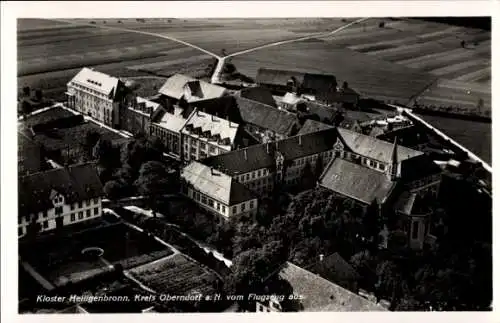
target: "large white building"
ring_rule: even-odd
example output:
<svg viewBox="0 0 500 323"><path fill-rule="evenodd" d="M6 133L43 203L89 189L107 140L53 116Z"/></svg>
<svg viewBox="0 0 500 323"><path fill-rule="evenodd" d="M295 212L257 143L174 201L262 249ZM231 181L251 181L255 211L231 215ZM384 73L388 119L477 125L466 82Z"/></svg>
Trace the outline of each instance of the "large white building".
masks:
<svg viewBox="0 0 500 323"><path fill-rule="evenodd" d="M175 74L168 79L160 89L158 92L172 104L179 102L181 99L188 103L194 103L221 97L227 95L227 90L223 87L219 86L181 74Z"/></svg>
<svg viewBox="0 0 500 323"><path fill-rule="evenodd" d="M102 215L101 201L103 194L103 188L95 169L91 164L82 164L37 173L19 178L18 238L25 236L30 228L36 228L36 231L48 231L61 228L65 226L98 218Z"/></svg>
<svg viewBox="0 0 500 323"><path fill-rule="evenodd" d="M252 215L256 214L258 207L258 201L256 196L242 184L231 177L219 171L195 161L193 161L183 169L181 175L182 185L182 193L193 201L199 206L215 214L228 218L244 214L248 214Z"/></svg>
<svg viewBox="0 0 500 323"><path fill-rule="evenodd" d="M121 113L120 109L124 106L125 102L126 90L125 84L116 78L89 68L83 68L67 85L68 107L112 127L119 127L120 123Z"/></svg>
<svg viewBox="0 0 500 323"><path fill-rule="evenodd" d="M181 131L183 140L183 158L185 161L196 160L225 153L233 150L236 146L239 124L208 114L195 109L186 122Z"/></svg>

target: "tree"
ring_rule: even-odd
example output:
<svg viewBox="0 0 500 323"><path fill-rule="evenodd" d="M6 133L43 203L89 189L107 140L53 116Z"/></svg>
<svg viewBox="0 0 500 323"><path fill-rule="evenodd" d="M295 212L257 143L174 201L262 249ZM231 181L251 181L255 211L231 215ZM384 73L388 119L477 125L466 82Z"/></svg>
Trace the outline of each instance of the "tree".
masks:
<svg viewBox="0 0 500 323"><path fill-rule="evenodd" d="M23 95L25 98L29 98L31 94L31 90L29 86L24 86L26 87L23 87L22 91Z"/></svg>
<svg viewBox="0 0 500 323"><path fill-rule="evenodd" d="M161 196L169 191L174 183L172 182L171 177L166 168L161 162L153 161L148 161L142 165L139 172L139 176L135 183L140 194L148 197L149 204L153 212L153 215L156 216L157 206L158 206L157 201Z"/></svg>
<svg viewBox="0 0 500 323"><path fill-rule="evenodd" d="M126 196L126 184L121 181L117 180L109 180L104 186L104 191L107 197L112 200L121 198L125 196Z"/></svg>

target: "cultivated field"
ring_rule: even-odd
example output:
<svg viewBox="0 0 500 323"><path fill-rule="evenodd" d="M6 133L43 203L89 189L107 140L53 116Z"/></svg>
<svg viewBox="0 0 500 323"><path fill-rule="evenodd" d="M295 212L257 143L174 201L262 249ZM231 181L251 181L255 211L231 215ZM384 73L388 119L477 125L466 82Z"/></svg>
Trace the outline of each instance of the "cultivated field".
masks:
<svg viewBox="0 0 500 323"><path fill-rule="evenodd" d="M56 285L62 285L70 281L74 282L82 280L111 269L109 266L120 264L126 269L141 265L172 254L173 251L154 240L135 230L129 228L123 224L116 224L93 229L89 229L66 237L47 237L30 246L30 250L21 250L21 260L27 262L44 277ZM91 247L98 247L104 250L102 257L91 258L82 254L82 250Z"/></svg>
<svg viewBox="0 0 500 323"><path fill-rule="evenodd" d="M379 20L370 20L352 28L347 29L336 35L322 39L343 48L347 48L393 64L407 67L417 71L435 76L438 80L428 84L429 90L415 88L416 92L409 99L417 98L419 104L453 109L457 112L477 112L478 101L482 100L482 110L479 114L487 114L491 107L491 33L485 31L411 19L402 20L387 20L383 29L378 26ZM465 46L462 48L462 40Z"/></svg>
<svg viewBox="0 0 500 323"><path fill-rule="evenodd" d="M91 25L77 25L61 22L36 19L19 19L18 24L18 87L28 86L42 89L46 97L57 99L62 99L67 82L77 73L82 66L92 66L97 70L119 77L134 76L146 76L152 74L167 76L177 72L181 72L195 76L203 76L213 61L211 57L191 48L175 42L157 37L123 31L98 28Z"/></svg>
<svg viewBox="0 0 500 323"><path fill-rule="evenodd" d="M221 55L223 48L229 54L266 44L284 40L293 39L318 33L327 32L346 24L356 19L350 18L343 19L339 18L285 19L187 19L161 19L145 18L143 22L136 19L107 19L105 24L103 20L76 19L71 21L79 23L89 23L93 22L98 26L115 27L148 32L173 37L196 45L217 55Z"/></svg>
<svg viewBox="0 0 500 323"><path fill-rule="evenodd" d="M158 293L168 293L174 295L187 295L195 293L200 293L204 295L212 294L216 291L215 284L218 278L215 274L180 253L175 255L159 261L134 268L130 271L136 279Z"/></svg>

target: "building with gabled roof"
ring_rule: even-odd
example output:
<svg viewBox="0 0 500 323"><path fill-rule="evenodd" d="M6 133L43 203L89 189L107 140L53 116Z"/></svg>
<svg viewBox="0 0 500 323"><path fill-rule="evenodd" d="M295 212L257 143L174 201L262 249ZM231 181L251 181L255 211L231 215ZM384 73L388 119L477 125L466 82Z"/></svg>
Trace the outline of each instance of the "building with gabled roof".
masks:
<svg viewBox="0 0 500 323"><path fill-rule="evenodd" d="M307 266L304 268L338 285L355 293L358 293L358 283L360 279L360 275L352 265L348 262L337 252L336 252L327 256L320 255L318 261Z"/></svg>
<svg viewBox="0 0 500 323"><path fill-rule="evenodd" d="M250 132L254 133L260 137L262 142L266 142L284 139L295 134L300 127L299 121L296 115L256 101L241 97L235 97L236 105L242 120L245 124L245 126Z"/></svg>
<svg viewBox="0 0 500 323"><path fill-rule="evenodd" d="M235 149L239 141L238 135L241 133L240 125L236 123L199 111L196 108L186 121L181 131L183 144L183 160L188 161L202 159L211 156L225 153Z"/></svg>
<svg viewBox="0 0 500 323"><path fill-rule="evenodd" d="M228 175L212 167L206 166L199 162L193 161L181 170L182 193L192 200L201 207L211 212L226 218L248 213L255 214L258 207L258 203L257 196L240 183Z"/></svg>
<svg viewBox="0 0 500 323"><path fill-rule="evenodd" d="M267 89L266 88L257 86L258 87L252 87L244 88L239 92L239 96L250 100L259 102L269 106L275 107L276 109L277 105L276 102L271 92Z"/></svg>
<svg viewBox="0 0 500 323"><path fill-rule="evenodd" d="M325 170L319 179L319 185L335 193L352 199L366 207L374 202L379 205L381 212L392 209L400 216L399 226L407 233L410 247L421 249L428 240L429 228L432 218L428 208L426 212L416 208L400 207L404 203L397 201L405 197L408 192L427 199L428 203L437 198L441 179L441 169L427 156L421 152L398 145L397 138L393 144L345 129L338 128L339 135L334 146L335 158L327 165Z"/></svg>
<svg viewBox="0 0 500 323"><path fill-rule="evenodd" d="M290 262L286 262L277 273L268 279L269 286L269 294L277 293L283 299L281 300L275 297L266 302L256 301L256 312L315 312L378 311L387 311L387 309L380 305L370 301L324 278L298 266ZM272 290L272 282L281 282L273 286L281 286L285 290L290 291L283 295L283 290L277 291ZM292 296L293 300L288 302Z"/></svg>
<svg viewBox="0 0 500 323"><path fill-rule="evenodd" d="M309 120L306 120L301 128L297 134L297 135L301 135L315 132L328 129L332 129L336 127L317 121L308 119Z"/></svg>
<svg viewBox="0 0 500 323"><path fill-rule="evenodd" d="M326 165L333 156L333 147L337 134L335 128L291 137L275 142L255 145L216 156L209 157L200 161L205 165L215 168L237 180L259 195L265 195L269 193L276 187L283 189L300 186L305 169L309 166L311 171L315 171L316 165Z"/></svg>
<svg viewBox="0 0 500 323"><path fill-rule="evenodd" d="M115 128L120 127L122 109L124 108L125 100L128 91L124 83L117 78L94 70L90 68L84 67L67 85L68 107Z"/></svg>
<svg viewBox="0 0 500 323"><path fill-rule="evenodd" d="M18 237L25 236L31 224L38 224L41 231L47 231L100 217L102 212L101 201L103 194L103 187L93 164L82 164L58 168L25 176L19 178L18 183L19 198L18 203Z"/></svg>
<svg viewBox="0 0 500 323"><path fill-rule="evenodd" d="M205 100L221 97L227 94L227 90L223 87L219 86L181 74L175 74L167 79L158 92L173 104L178 102L182 99L189 103L193 103Z"/></svg>

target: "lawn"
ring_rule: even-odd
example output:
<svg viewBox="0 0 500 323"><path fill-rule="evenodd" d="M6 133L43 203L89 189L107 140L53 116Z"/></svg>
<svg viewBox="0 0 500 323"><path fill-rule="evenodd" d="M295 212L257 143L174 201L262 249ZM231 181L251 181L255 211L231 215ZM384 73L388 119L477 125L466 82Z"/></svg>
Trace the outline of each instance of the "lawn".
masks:
<svg viewBox="0 0 500 323"><path fill-rule="evenodd" d="M26 261L32 266L44 277L56 285L61 285L69 281L74 282L89 278L110 269L108 268L109 262L113 265L121 264L126 269L141 265L172 254L173 251L151 238L140 232L130 228L121 223L85 230L68 236L51 236L42 238L30 245L23 245L20 251L22 261ZM98 247L104 249L103 257L93 259L82 255L82 250L89 247Z"/></svg>
<svg viewBox="0 0 500 323"><path fill-rule="evenodd" d="M213 294L216 290L215 285L218 279L215 274L182 254L178 254L163 260L135 268L130 271L136 279L158 293L162 293L176 295L188 295L192 293L200 293L204 295Z"/></svg>

